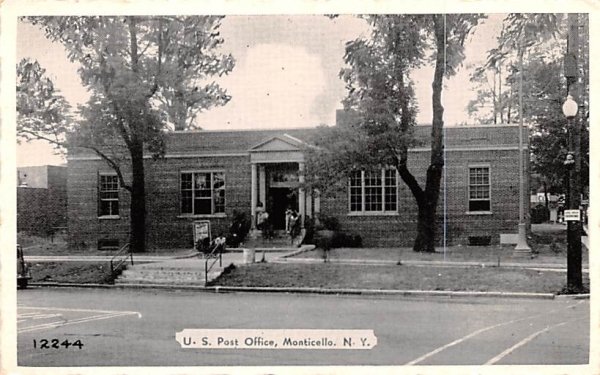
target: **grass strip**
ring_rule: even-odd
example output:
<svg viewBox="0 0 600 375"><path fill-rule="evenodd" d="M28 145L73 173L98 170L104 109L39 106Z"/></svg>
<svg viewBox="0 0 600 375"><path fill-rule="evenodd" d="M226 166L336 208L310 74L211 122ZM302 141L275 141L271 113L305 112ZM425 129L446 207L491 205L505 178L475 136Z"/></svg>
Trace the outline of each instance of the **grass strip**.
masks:
<svg viewBox="0 0 600 375"><path fill-rule="evenodd" d="M432 267L353 265L329 263L308 264L257 263L243 266L230 270L215 281L212 285L225 286L264 287L297 287L367 289L463 291L523 292L538 293L558 293L566 282L566 274L561 272L539 271L523 269L488 267L456 267L448 268ZM587 275L584 282L589 286Z"/></svg>

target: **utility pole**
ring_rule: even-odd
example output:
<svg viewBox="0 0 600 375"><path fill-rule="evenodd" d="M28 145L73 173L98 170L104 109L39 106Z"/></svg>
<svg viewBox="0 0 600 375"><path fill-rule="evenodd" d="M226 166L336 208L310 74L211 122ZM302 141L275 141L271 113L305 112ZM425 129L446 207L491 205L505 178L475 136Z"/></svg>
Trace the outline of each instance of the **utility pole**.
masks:
<svg viewBox="0 0 600 375"><path fill-rule="evenodd" d="M581 201L581 116L573 115L568 117L568 150L574 161L573 166L568 167L569 193L567 205L570 210L579 210ZM568 220L567 225L567 288L569 292L579 292L583 290L582 273L582 250L581 237L582 231L581 220ZM568 36L567 51L564 63L565 75L567 82L568 94L576 104L579 100L578 83L579 29L578 14L571 12L568 16Z"/></svg>
<svg viewBox="0 0 600 375"><path fill-rule="evenodd" d="M517 243L513 251L513 256L517 257L522 256L531 256L531 249L527 243L526 231L525 208L525 193L528 197L530 193L525 191L525 171L523 149L524 140L523 135L524 126L523 119L523 56L524 52L523 39L524 35L520 37L518 56L519 58L519 128L519 156L518 160L519 164L519 221L518 228Z"/></svg>

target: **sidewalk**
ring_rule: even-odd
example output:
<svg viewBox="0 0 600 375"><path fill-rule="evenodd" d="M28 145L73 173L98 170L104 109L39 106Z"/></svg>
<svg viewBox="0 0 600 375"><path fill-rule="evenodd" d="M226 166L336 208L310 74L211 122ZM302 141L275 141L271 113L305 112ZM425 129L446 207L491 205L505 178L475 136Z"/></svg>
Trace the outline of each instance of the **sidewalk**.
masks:
<svg viewBox="0 0 600 375"><path fill-rule="evenodd" d="M255 255L255 262L263 261L270 263L304 263L308 264L323 263L323 258L294 258L293 256L303 250L283 251L256 250ZM147 263L154 262L168 262L175 261L179 264L185 264L187 259L192 265L204 260L196 251L190 250L185 252L178 252L173 254L155 255L133 254L134 263L139 262ZM449 261L407 260L402 260L400 264L411 266L450 267L498 267L498 263L493 261L478 262L470 261ZM27 256L26 260L30 262L95 262L110 261L113 256L94 256L73 255L69 256ZM530 269L566 271L566 263L529 263L514 261L508 262L504 261L500 262L500 267L526 268ZM395 265L399 262L392 260L375 260L371 259L329 258L328 262L340 264L365 265ZM223 254L222 262L225 267L230 264L239 265L245 264L243 249L235 251L230 251ZM588 265L584 264L583 272L588 272Z"/></svg>

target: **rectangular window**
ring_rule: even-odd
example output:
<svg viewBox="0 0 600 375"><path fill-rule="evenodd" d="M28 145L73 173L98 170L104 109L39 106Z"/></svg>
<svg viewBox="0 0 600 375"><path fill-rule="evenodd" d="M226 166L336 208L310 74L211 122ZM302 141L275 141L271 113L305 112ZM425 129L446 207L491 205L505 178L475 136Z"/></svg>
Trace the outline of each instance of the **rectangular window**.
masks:
<svg viewBox="0 0 600 375"><path fill-rule="evenodd" d="M185 172L181 174L181 213L192 215L209 215L225 212L225 181L223 172Z"/></svg>
<svg viewBox="0 0 600 375"><path fill-rule="evenodd" d="M362 171L356 171L351 174L350 180L350 211L355 212L362 211L362 201L363 203L362 194Z"/></svg>
<svg viewBox="0 0 600 375"><path fill-rule="evenodd" d="M490 176L490 168L486 166L479 166L475 167L469 167L469 184L468 188L469 200L469 212L487 211L491 211Z"/></svg>
<svg viewBox="0 0 600 375"><path fill-rule="evenodd" d="M384 187L385 189L385 211L397 211L397 175L396 170L391 169L387 169L385 172L385 183Z"/></svg>
<svg viewBox="0 0 600 375"><path fill-rule="evenodd" d="M99 180L99 216L119 216L119 181L117 175L109 174L101 174Z"/></svg>
<svg viewBox="0 0 600 375"><path fill-rule="evenodd" d="M397 174L395 169L385 169L374 171L354 171L350 177L349 190L350 212L397 212L398 203L397 202Z"/></svg>

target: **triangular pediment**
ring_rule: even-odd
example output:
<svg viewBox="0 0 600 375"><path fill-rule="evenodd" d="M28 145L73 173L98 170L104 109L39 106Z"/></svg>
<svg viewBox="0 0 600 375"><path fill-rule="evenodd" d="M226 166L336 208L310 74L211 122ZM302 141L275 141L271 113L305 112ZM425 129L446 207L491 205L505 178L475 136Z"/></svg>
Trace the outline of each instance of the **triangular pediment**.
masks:
<svg viewBox="0 0 600 375"><path fill-rule="evenodd" d="M300 141L292 137L284 135L282 136L276 136L268 139L256 145L250 149L251 152L270 151L300 151Z"/></svg>

